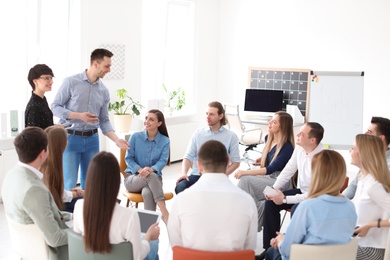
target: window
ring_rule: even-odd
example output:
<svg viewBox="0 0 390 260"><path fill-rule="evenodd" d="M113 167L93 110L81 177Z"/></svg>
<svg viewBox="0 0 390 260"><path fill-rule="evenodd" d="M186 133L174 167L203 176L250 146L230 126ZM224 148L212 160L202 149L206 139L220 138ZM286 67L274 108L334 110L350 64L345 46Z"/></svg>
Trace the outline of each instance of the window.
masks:
<svg viewBox="0 0 390 260"><path fill-rule="evenodd" d="M190 112L190 108L194 107L193 97L194 81L194 1L182 1L174 0L168 2L165 45L163 69L163 82L167 88L172 90L181 87L186 93L186 105L183 110L186 112Z"/></svg>
<svg viewBox="0 0 390 260"><path fill-rule="evenodd" d="M52 91L45 94L50 105L54 97L64 78L80 71L80 3L76 0L61 1L43 0L29 0L27 1L7 1L3 3L0 18L1 24L10 26L2 26L1 31L3 42L1 46L5 58L1 64L1 70L7 76L3 78L3 94L0 100L0 113L8 113L12 109L19 110L19 125L24 127L24 122L22 122L22 113L31 95L32 90L27 80L28 70L36 64L43 63L47 65L52 69L55 76Z"/></svg>

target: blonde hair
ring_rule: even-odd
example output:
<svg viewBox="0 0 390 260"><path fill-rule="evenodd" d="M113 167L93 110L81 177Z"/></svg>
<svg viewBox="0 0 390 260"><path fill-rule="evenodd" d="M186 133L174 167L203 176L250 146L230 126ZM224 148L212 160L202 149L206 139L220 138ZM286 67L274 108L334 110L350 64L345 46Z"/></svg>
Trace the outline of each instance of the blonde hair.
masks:
<svg viewBox="0 0 390 260"><path fill-rule="evenodd" d="M390 192L390 175L386 159L386 155L383 146L383 142L379 137L365 134L358 134L355 139L359 157L362 165L364 169L368 171L377 181L383 185L384 189L388 192Z"/></svg>
<svg viewBox="0 0 390 260"><path fill-rule="evenodd" d="M344 183L346 176L346 166L345 162L343 158L338 152L331 150L324 150L319 153L313 156L311 168L312 168L312 177L309 189L308 198L314 198L326 194L333 196L339 195L341 187Z"/></svg>
<svg viewBox="0 0 390 260"><path fill-rule="evenodd" d="M276 146L276 151L270 163L272 163L277 157L280 151L285 143L290 142L294 148L295 143L294 139L293 124L293 120L290 114L287 113L283 111L279 111L274 114L279 116L280 130L279 136L279 140ZM270 151L272 148L272 144L275 138L275 134L269 133L268 138L267 143L266 143L262 153L262 158L260 163L262 167L265 167L267 156L267 155Z"/></svg>

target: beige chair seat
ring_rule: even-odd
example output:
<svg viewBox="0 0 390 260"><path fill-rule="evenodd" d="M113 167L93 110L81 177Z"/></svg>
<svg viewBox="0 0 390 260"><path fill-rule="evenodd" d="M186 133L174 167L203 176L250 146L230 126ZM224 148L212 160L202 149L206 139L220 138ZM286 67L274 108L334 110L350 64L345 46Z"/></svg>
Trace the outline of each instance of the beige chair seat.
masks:
<svg viewBox="0 0 390 260"><path fill-rule="evenodd" d="M348 244L340 245L313 245L293 244L291 247L290 260L313 260L311 259L320 260L355 260L357 255L358 242L359 238L355 236Z"/></svg>
<svg viewBox="0 0 390 260"><path fill-rule="evenodd" d="M6 215L6 217L10 233L11 241L14 250L22 259L27 260L34 260L38 259L43 260L48 260L50 257L49 246L47 245L43 235L41 231L36 224L22 224L17 222Z"/></svg>

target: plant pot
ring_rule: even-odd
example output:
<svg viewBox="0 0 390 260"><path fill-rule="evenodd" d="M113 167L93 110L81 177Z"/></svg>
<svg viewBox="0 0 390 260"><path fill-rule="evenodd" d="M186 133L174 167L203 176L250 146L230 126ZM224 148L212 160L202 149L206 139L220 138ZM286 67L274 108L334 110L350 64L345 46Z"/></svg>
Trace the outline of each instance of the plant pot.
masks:
<svg viewBox="0 0 390 260"><path fill-rule="evenodd" d="M114 115L114 122L115 128L118 132L123 133L127 133L130 131L132 120L132 115L128 114L124 114L126 115Z"/></svg>
<svg viewBox="0 0 390 260"><path fill-rule="evenodd" d="M165 113L171 115L173 114L174 108L175 107L165 107Z"/></svg>

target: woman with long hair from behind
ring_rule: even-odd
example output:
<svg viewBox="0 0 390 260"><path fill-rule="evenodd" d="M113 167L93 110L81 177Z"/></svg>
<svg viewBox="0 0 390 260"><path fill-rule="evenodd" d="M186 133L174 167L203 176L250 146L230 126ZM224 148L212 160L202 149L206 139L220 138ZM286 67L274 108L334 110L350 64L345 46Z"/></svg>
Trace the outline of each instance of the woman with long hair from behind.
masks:
<svg viewBox="0 0 390 260"><path fill-rule="evenodd" d="M168 221L169 213L166 207L162 185L162 170L165 166L170 164L170 141L163 113L156 109L152 109L146 114L144 124L145 130L132 134L129 141L129 149L126 155L125 159L127 166L125 171L127 175L124 182L126 189L131 192L142 193L145 209L156 211L156 204L162 212L162 218L165 223Z"/></svg>
<svg viewBox="0 0 390 260"><path fill-rule="evenodd" d="M82 197L83 192L80 188L75 188L69 191L64 189L63 162L63 153L67 145L67 132L62 126L58 125L54 125L46 128L45 131L48 137L48 157L39 170L43 173L43 182L49 190L53 196L58 208L72 213L74 208L74 205L78 199Z"/></svg>
<svg viewBox="0 0 390 260"><path fill-rule="evenodd" d="M285 234L278 233L276 238L271 239L271 246L267 251L266 259L289 259L291 246L293 244L319 244L323 245L330 244L346 244L350 242L355 226L357 217L353 203L348 199L339 194L346 177L346 165L342 156L337 152L330 150L324 150L314 156L312 160L312 176L307 199L298 205Z"/></svg>
<svg viewBox="0 0 390 260"><path fill-rule="evenodd" d="M389 220L390 216L390 175L386 159L386 155L383 147L383 143L379 137L365 134L360 134L356 136L355 141L350 151L351 157L351 163L360 169L358 184L355 196L352 200L355 206L358 218L357 223L358 228L354 231L359 234L360 238L357 259L371 259L369 260L383 259L385 251L390 224Z"/></svg>
<svg viewBox="0 0 390 260"><path fill-rule="evenodd" d="M79 200L75 205L74 216L74 231L83 235L84 239L85 248L87 252L104 253L111 253L111 248L110 244L118 244L126 241L132 243L134 259L158 259L157 248L150 246L149 241L158 239L160 230L157 223L153 224L148 230L144 238L145 239L141 239L140 222L138 215L135 209L123 207L117 203L117 197L120 185L120 170L118 162L116 158L112 153L105 152L101 152L94 156L90 163L87 174L86 187L84 199Z"/></svg>

